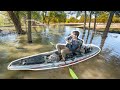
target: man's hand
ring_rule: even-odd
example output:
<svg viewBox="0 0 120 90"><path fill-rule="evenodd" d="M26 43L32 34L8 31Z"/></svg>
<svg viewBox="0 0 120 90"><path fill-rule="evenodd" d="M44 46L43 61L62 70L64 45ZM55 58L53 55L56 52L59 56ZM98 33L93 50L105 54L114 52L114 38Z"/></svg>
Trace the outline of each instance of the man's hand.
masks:
<svg viewBox="0 0 120 90"><path fill-rule="evenodd" d="M66 40L66 43L69 44L71 43L70 40Z"/></svg>

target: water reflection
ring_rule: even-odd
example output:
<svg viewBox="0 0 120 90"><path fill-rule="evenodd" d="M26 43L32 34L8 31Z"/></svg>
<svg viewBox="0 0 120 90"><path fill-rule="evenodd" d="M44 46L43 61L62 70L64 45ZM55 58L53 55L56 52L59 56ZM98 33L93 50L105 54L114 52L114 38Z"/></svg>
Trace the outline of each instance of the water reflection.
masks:
<svg viewBox="0 0 120 90"><path fill-rule="evenodd" d="M92 43L96 45L100 46L101 49L104 49L109 47L109 49L112 48L114 53L115 52L116 52L120 54L119 48L120 48L119 46L120 42L119 40L120 36L119 34L109 33L108 32L108 37L106 38L102 38L102 34L97 33L99 34L94 33L91 29L89 33L89 38L88 35L88 30L85 30L85 33L82 29L76 28L72 28L68 26L64 26L60 25L62 26L56 25L56 26L54 25L52 26L47 27L41 26L41 28L34 27L31 29L33 29L32 33L33 32L32 34L33 38L33 42L37 44L47 44L45 45L49 44L50 41L56 44L57 43L65 43L65 42L64 38L72 32L70 31L77 30L80 32L80 36L78 37L85 39L83 40L88 42L86 43ZM19 44L17 43L23 44L25 43L27 39L26 36L27 35L23 35L19 36L16 34L9 34L4 36L0 35L0 42L1 44L6 43L8 43L13 42Z"/></svg>
<svg viewBox="0 0 120 90"><path fill-rule="evenodd" d="M55 69L56 70L40 71L36 72L28 71L8 71L6 68L10 61L26 56L48 51L53 50L53 48L50 44L50 42L53 42L54 44L61 43L65 43L65 39L64 38L72 32L70 31L72 31L76 30L80 32L80 36L79 37L85 39L83 40L88 42L86 43L92 43L98 46L102 49L101 53L97 56L85 62L77 64L78 65L71 66L72 70L73 68L77 74L79 78L120 78L120 70L119 72L120 66L120 46L119 48L120 42L120 34L110 33L108 33L108 37L106 38L102 38L102 34L98 33L93 33L93 31L91 29L88 39L87 36L88 30L85 30L85 34L82 33L84 33L83 29L78 28L74 28L67 26L54 26L56 25L52 26L44 27L43 26L31 28L34 29L36 29L32 31L33 44L27 44L27 36L25 35L18 36L17 34L9 34L4 36L0 35L0 78L69 78L71 79L67 68ZM19 49L16 48L16 45L18 45L17 48L19 45ZM51 72L50 76L47 75ZM63 73L64 71L64 75ZM29 73L29 77L28 75Z"/></svg>
<svg viewBox="0 0 120 90"><path fill-rule="evenodd" d="M90 40L90 44L91 44L94 37L95 31L94 33L93 31L92 36Z"/></svg>

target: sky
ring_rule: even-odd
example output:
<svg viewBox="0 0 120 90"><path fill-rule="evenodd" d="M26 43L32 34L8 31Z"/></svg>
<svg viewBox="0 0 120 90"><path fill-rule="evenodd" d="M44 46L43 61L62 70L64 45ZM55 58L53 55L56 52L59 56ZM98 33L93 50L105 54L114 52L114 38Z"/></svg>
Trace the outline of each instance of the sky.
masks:
<svg viewBox="0 0 120 90"><path fill-rule="evenodd" d="M72 14L71 16L70 13L67 17L67 18L74 17L76 18L76 14ZM76 19L80 19L81 16L80 16ZM92 15L92 18L94 18L94 15ZM88 14L89 14L88 10L87 13ZM74 11L73 10L73 12L74 12ZM84 12L83 13L84 15Z"/></svg>
<svg viewBox="0 0 120 90"><path fill-rule="evenodd" d="M69 19L71 17L75 17L76 18L76 12L74 15L74 13L71 15L72 14L67 14L67 18ZM67 12L65 13L69 12L71 12L69 11L65 11ZM78 19L80 19L80 17L77 18ZM75 11L71 11L72 12L74 12Z"/></svg>
<svg viewBox="0 0 120 90"><path fill-rule="evenodd" d="M68 14L67 17L67 18L74 17L76 18L76 14L73 13L72 15ZM76 19L80 19L81 16L80 16ZM0 14L1 16L1 12L0 10ZM72 12L73 12L75 11L70 11ZM94 18L94 16L91 17ZM65 11L68 12L69 12L69 11ZM87 14L89 13L88 11ZM2 16L4 17L3 14Z"/></svg>
<svg viewBox="0 0 120 90"><path fill-rule="evenodd" d="M74 15L68 15L67 18L74 17L76 18L76 14L72 14ZM79 17L76 19L80 19L80 15Z"/></svg>

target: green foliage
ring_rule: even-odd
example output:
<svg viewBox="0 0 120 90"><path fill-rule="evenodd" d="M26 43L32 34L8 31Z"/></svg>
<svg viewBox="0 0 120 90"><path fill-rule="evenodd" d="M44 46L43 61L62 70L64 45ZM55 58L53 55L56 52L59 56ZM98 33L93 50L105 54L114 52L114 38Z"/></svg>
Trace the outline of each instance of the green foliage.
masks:
<svg viewBox="0 0 120 90"><path fill-rule="evenodd" d="M106 23L107 22L109 13L104 12L100 14L97 19L97 22L104 23Z"/></svg>
<svg viewBox="0 0 120 90"><path fill-rule="evenodd" d="M69 23L78 23L80 21L74 17L70 17L70 19L66 19L66 22Z"/></svg>
<svg viewBox="0 0 120 90"><path fill-rule="evenodd" d="M83 23L84 21L85 16L83 15L82 15L79 21L79 22ZM87 16L86 22L89 22L89 17Z"/></svg>
<svg viewBox="0 0 120 90"><path fill-rule="evenodd" d="M1 11L0 14L0 26L13 25L13 23L11 19L7 13L6 11Z"/></svg>
<svg viewBox="0 0 120 90"><path fill-rule="evenodd" d="M82 15L79 21L79 22L83 23L84 21L84 17L85 19L84 15Z"/></svg>
<svg viewBox="0 0 120 90"><path fill-rule="evenodd" d="M41 18L40 13L39 11L32 11L32 19L39 20L37 21L41 20L42 16Z"/></svg>
<svg viewBox="0 0 120 90"><path fill-rule="evenodd" d="M77 11L76 14L77 12L76 17L76 18L80 16L81 16L82 12L83 11Z"/></svg>
<svg viewBox="0 0 120 90"><path fill-rule="evenodd" d="M46 21L49 23L56 23L65 22L66 20L66 13L63 11L49 11L47 17L46 16Z"/></svg>
<svg viewBox="0 0 120 90"><path fill-rule="evenodd" d="M0 15L0 26L3 26L4 24L4 16L2 15Z"/></svg>
<svg viewBox="0 0 120 90"><path fill-rule="evenodd" d="M97 23L106 23L108 19L109 13L110 12L104 11L95 11L92 13L97 13ZM118 16L118 12L113 18L112 22L113 21L115 23L119 23L120 21L120 17ZM81 15L81 17L79 21L79 22L83 23L84 21L84 15ZM89 22L89 17L87 16L86 22ZM92 17L91 22L94 22L94 18L93 19Z"/></svg>
<svg viewBox="0 0 120 90"><path fill-rule="evenodd" d="M119 17L115 15L116 16L113 16L112 22L115 23L119 23L120 21L120 17Z"/></svg>
<svg viewBox="0 0 120 90"><path fill-rule="evenodd" d="M81 22L79 23L84 23L84 12L82 11L67 11L70 13L68 13L64 11L32 11L32 19L36 20L40 22L49 23L47 24L52 23L64 23L62 22L71 23L76 23ZM13 23L11 19L7 13L6 11L1 11L0 14L0 24L1 26L6 25L13 25ZM106 23L108 19L109 13L108 11L93 11L93 13L97 13L97 23ZM14 11L14 12L19 19L21 23L21 25L24 25L25 21L26 18L27 20L27 11ZM113 18L112 22L115 23L120 23L120 12L118 11L117 10ZM68 20L67 15L69 14L71 15L76 13L76 15L76 17L75 17L70 17ZM87 15L86 23L87 22L89 22L89 15ZM80 16L82 17L78 20L77 18L75 18L78 17ZM91 21L94 22L94 18L92 18Z"/></svg>
<svg viewBox="0 0 120 90"><path fill-rule="evenodd" d="M69 23L70 22L69 19L66 19L66 23Z"/></svg>
<svg viewBox="0 0 120 90"><path fill-rule="evenodd" d="M78 22L78 20L74 17L72 17L68 20L71 22Z"/></svg>

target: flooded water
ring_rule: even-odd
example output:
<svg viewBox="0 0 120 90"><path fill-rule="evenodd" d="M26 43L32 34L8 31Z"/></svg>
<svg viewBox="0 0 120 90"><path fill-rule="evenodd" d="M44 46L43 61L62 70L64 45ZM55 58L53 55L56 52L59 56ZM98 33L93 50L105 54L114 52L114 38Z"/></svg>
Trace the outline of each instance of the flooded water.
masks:
<svg viewBox="0 0 120 90"><path fill-rule="evenodd" d="M80 36L78 37L82 38L83 30L79 28L73 28L70 26L48 26L50 27L40 28L33 28L32 33L33 44L28 44L27 41L27 37L26 35L22 35L20 36L15 33L7 33L7 34L2 31L0 34L0 78L3 79L48 79L72 79L72 78L69 73L68 67L50 70L38 71L11 71L7 70L7 67L10 62L16 59L30 55L37 54L43 52L50 51L54 49L56 49L49 43L52 42L55 44L60 43L65 43L64 37L66 37L71 31L75 30L80 31ZM103 33L101 32L97 32L94 36L92 40L92 43L100 47L101 47L102 50L99 55L96 56L91 59L88 60L72 66L69 67L74 70L79 79L116 79L120 78L120 34L112 33L108 33L108 37L106 39L101 37ZM88 38L87 43L90 43L92 35L93 30L90 30L90 33ZM86 41L88 31L86 29L84 40L85 43Z"/></svg>

